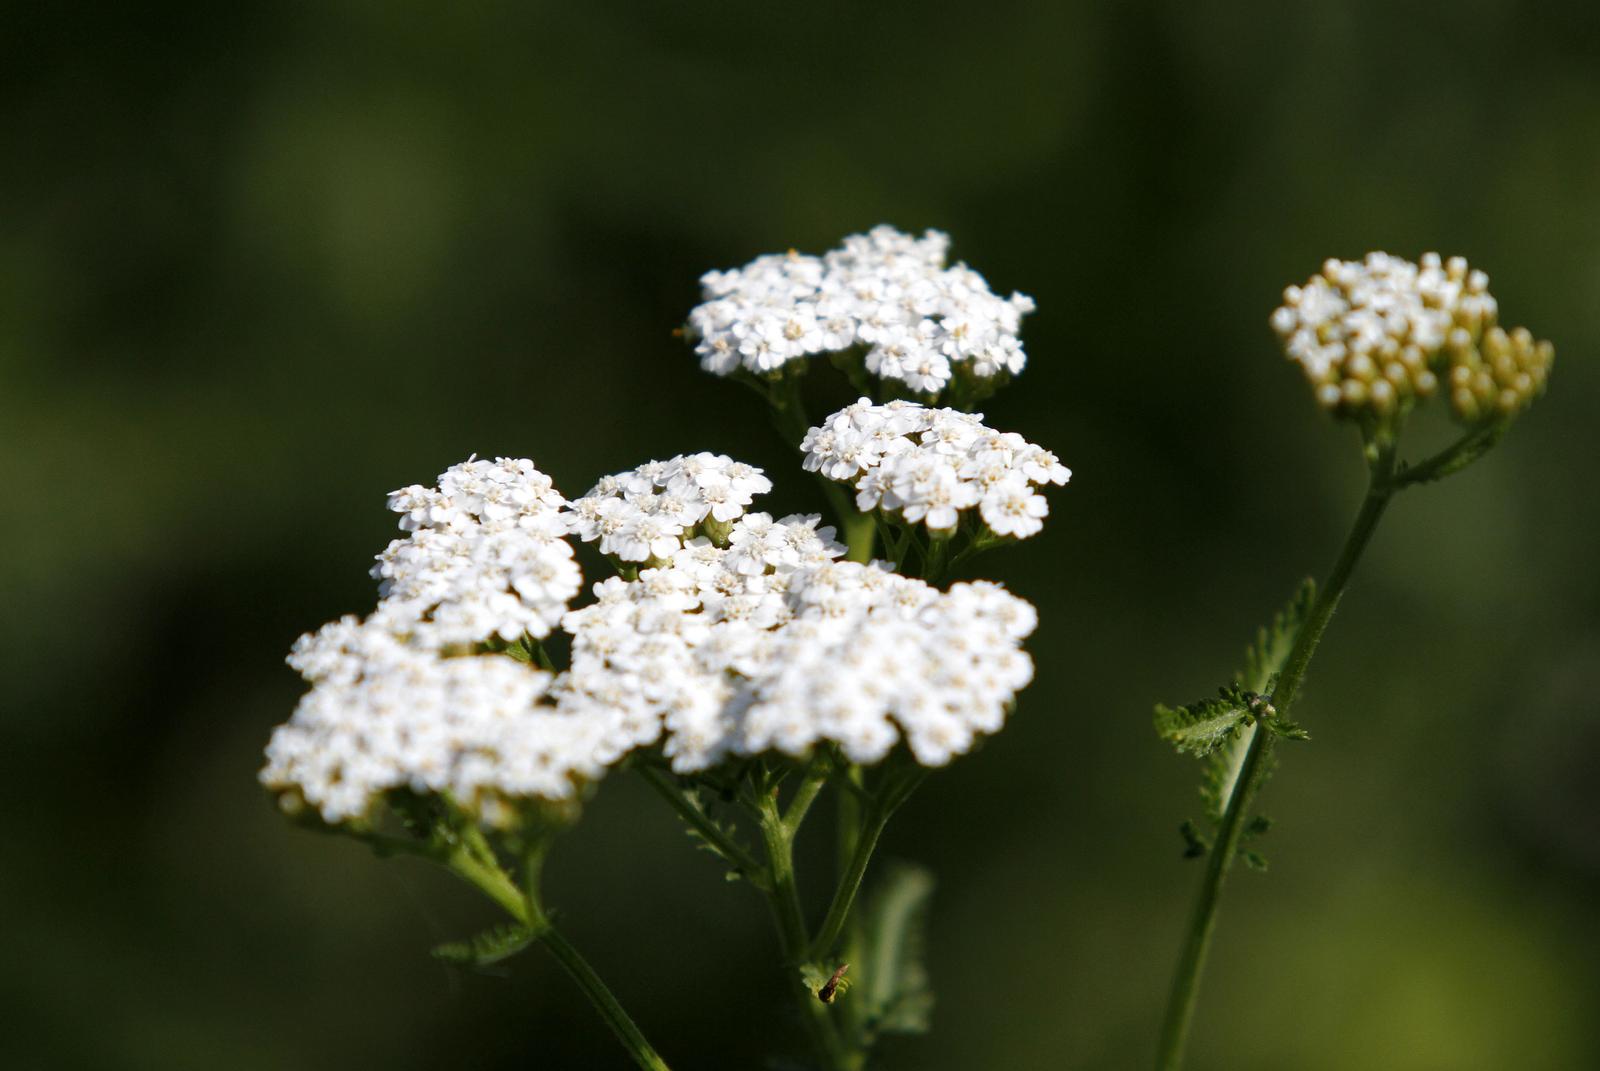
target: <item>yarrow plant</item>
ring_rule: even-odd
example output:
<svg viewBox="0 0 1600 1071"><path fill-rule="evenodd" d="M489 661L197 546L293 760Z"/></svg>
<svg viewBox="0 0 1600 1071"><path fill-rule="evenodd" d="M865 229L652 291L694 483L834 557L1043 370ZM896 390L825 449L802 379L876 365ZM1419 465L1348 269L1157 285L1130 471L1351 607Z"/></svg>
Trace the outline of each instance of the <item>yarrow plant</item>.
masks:
<svg viewBox="0 0 1600 1071"><path fill-rule="evenodd" d="M562 965L639 1068L668 1067L604 981L555 926L540 887L545 859L607 775L627 773L645 780L727 874L768 901L777 957L804 1031L805 1065L838 1071L866 1069L883 1034L926 1032L933 1000L920 934L934 881L924 868L904 863L867 879L885 827L926 777L1004 727L1034 670L1023 644L1038 624L1033 606L991 581L951 578L982 553L1040 535L1051 509L1045 493L1072 475L1054 454L971 410L1026 367L1018 331L1032 299L997 296L972 268L947 264L948 237L876 228L823 255L775 254L702 278L703 299L681 331L708 371L754 390L834 514L773 514L758 507L775 485L762 469L713 452L683 453L600 478L586 494L568 500L529 459L468 460L389 496L402 533L376 557L377 604L365 617L345 616L296 641L288 660L310 685L288 721L273 733L260 777L286 814L308 827L440 865L496 902L506 922L434 953L461 967L484 967L538 944ZM1503 330L1486 278L1459 258L1407 261L1377 252L1358 262L1330 260L1305 285L1289 287L1270 323L1326 413L1358 430L1370 487L1335 566L1320 587L1309 581L1248 650L1244 668L1207 700L1155 710L1158 734L1204 763L1205 821L1182 824L1188 855L1207 861L1160 1038L1158 1068L1180 1068L1223 883L1237 858L1264 867L1257 842L1270 823L1253 808L1280 741L1308 738L1290 717L1316 647L1379 520L1395 493L1457 472L1489 450L1546 384L1554 353L1524 329ZM1399 441L1415 409L1439 395L1463 431L1451 445L1413 465L1399 460ZM795 844L817 811L832 810L836 852L825 898L808 897L796 869ZM814 423L806 398L829 394L853 401ZM597 568L585 595L579 549Z"/></svg>
<svg viewBox="0 0 1600 1071"><path fill-rule="evenodd" d="M946 581L976 554L1038 533L1049 508L1040 491L1071 476L1054 455L965 411L1025 367L1018 331L1030 298L997 298L974 270L946 263L947 237L931 230L919 239L882 226L821 257L781 254L703 278L706 302L691 311L687 330L706 369L755 387L828 496L837 524L810 513L776 518L753 507L774 485L762 470L716 453L682 454L601 478L587 494L568 501L528 459L469 460L389 497L404 534L377 556L378 604L366 618L346 616L299 640L288 658L311 687L270 741L261 779L286 813L309 826L443 866L497 902L508 923L434 951L452 963L483 966L538 943L553 955L592 1002L637 1066L667 1067L615 996L552 923L539 883L547 853L607 772L626 769L648 780L702 846L771 904L779 951L818 1067L862 1069L881 1034L926 1030L932 997L918 948L932 877L910 864L886 872L859 911L858 897L883 828L924 777L1002 727L1034 670L1022 644L1038 623L1032 605L988 580ZM839 853L830 897L808 905L794 868L794 844L817 799L832 796ZM812 357L823 355L864 398L812 426L799 387ZM605 572L583 600L578 545L593 544Z"/></svg>
<svg viewBox="0 0 1600 1071"><path fill-rule="evenodd" d="M1157 1068L1166 1071L1181 1068L1223 884L1236 858L1263 870L1267 864L1256 844L1272 823L1253 809L1257 795L1276 765L1275 747L1280 740L1307 740L1310 734L1290 719L1314 653L1357 564L1391 499L1400 491L1452 475L1486 454L1547 384L1554 348L1523 328L1503 329L1485 273L1470 269L1464 258L1424 254L1417 263L1376 251L1360 261L1329 260L1305 284L1288 287L1270 321L1289 359L1301 366L1322 409L1358 430L1369 477L1366 496L1333 568L1320 586L1307 579L1289 604L1247 649L1244 667L1216 695L1181 707L1156 706L1155 730L1181 752L1203 758L1204 825L1188 820L1181 827L1188 857L1205 859L1205 870L1177 967L1158 1049ZM1414 464L1399 460L1399 441L1415 408L1440 394L1463 431L1450 445Z"/></svg>

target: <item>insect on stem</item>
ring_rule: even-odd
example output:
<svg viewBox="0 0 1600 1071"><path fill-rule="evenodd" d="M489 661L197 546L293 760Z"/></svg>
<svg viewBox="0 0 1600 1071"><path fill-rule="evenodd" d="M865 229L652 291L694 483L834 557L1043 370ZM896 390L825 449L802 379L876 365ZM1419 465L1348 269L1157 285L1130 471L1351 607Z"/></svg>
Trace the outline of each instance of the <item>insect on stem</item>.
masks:
<svg viewBox="0 0 1600 1071"><path fill-rule="evenodd" d="M850 964L844 963L835 970L828 980L817 992L818 999L824 1004L831 1004L835 998L841 981L844 975L848 971Z"/></svg>

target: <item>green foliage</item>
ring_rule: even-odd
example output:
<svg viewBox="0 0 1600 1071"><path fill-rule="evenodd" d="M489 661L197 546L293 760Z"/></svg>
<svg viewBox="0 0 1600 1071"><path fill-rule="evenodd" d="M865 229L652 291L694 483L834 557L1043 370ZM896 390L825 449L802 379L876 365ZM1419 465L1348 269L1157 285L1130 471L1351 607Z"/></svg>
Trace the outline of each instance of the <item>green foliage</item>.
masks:
<svg viewBox="0 0 1600 1071"><path fill-rule="evenodd" d="M1284 739L1299 740L1310 740L1310 734L1298 724L1280 717L1274 712L1261 718L1261 724L1274 735Z"/></svg>
<svg viewBox="0 0 1600 1071"><path fill-rule="evenodd" d="M935 882L930 871L915 864L897 861L886 869L864 912L862 946L867 956L860 968L865 1028L870 1033L922 1034L930 1029L934 997L925 963L927 917Z"/></svg>
<svg viewBox="0 0 1600 1071"><path fill-rule="evenodd" d="M1249 724L1253 717L1248 699L1237 688L1222 688L1217 697L1205 699L1185 706L1173 708L1158 704L1155 711L1155 727L1158 735L1172 744L1180 752L1203 758L1236 737L1240 729Z"/></svg>
<svg viewBox="0 0 1600 1071"><path fill-rule="evenodd" d="M541 935L544 928L509 923L491 928L466 940L443 943L432 949L432 956L460 967L484 968L501 962L522 951Z"/></svg>
<svg viewBox="0 0 1600 1071"><path fill-rule="evenodd" d="M1264 815L1256 815L1248 822L1242 832L1242 838L1249 839L1263 835L1269 831L1273 824L1272 820Z"/></svg>
<svg viewBox="0 0 1600 1071"><path fill-rule="evenodd" d="M1201 789L1206 818L1214 825L1220 823L1236 784L1246 754L1258 726L1283 739L1310 739L1302 727L1278 716L1268 698L1316 599L1316 587L1311 579L1304 580L1286 606L1277 613L1246 648L1243 668L1235 675L1233 684L1220 688L1216 697L1178 708L1156 706L1155 721L1156 732L1181 752L1204 759ZM1210 841L1192 821L1183 826L1186 859L1203 855L1210 851ZM1260 816L1252 821L1255 836L1264 833L1271 823ZM1256 857L1255 861L1246 856L1246 863L1264 868L1266 860Z"/></svg>
<svg viewBox="0 0 1600 1071"><path fill-rule="evenodd" d="M1246 648L1244 668L1234 677L1237 685L1245 691L1269 695L1274 681L1287 659L1315 601L1316 585L1312 579L1308 578L1303 581L1288 604L1274 616L1270 624L1258 630L1255 640Z"/></svg>
<svg viewBox="0 0 1600 1071"><path fill-rule="evenodd" d="M720 819L712 815L706 791L699 787L683 788L683 795L698 814L700 824L685 821L685 832L697 848L717 856L732 866L725 876L729 882L755 877L746 872L741 860L723 845L744 851L738 828L733 822Z"/></svg>

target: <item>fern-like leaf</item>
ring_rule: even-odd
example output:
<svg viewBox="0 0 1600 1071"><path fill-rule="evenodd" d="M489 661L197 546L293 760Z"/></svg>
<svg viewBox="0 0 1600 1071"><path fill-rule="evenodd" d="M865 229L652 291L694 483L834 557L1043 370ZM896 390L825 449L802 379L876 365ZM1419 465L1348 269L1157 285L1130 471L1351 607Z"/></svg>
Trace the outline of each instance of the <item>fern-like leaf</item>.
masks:
<svg viewBox="0 0 1600 1071"><path fill-rule="evenodd" d="M482 968L498 963L522 951L538 938L543 929L517 924L506 924L492 928L465 940L440 944L432 950L433 956L446 962L465 967Z"/></svg>
<svg viewBox="0 0 1600 1071"><path fill-rule="evenodd" d="M1158 734L1182 753L1205 757L1235 738L1253 719L1249 698L1237 688L1223 688L1217 697L1176 708L1158 704L1155 711L1155 727Z"/></svg>
<svg viewBox="0 0 1600 1071"><path fill-rule="evenodd" d="M1316 585L1309 577L1303 581L1288 604L1274 616L1270 624L1258 630L1255 640L1246 648L1244 668L1235 676L1237 685L1245 691L1269 695L1275 677L1279 674L1288 658L1315 601Z"/></svg>
<svg viewBox="0 0 1600 1071"><path fill-rule="evenodd" d="M1235 675L1235 683L1244 694L1269 695L1292 650L1315 601L1317 585L1308 577L1300 585L1287 605L1275 615L1268 626L1259 629L1254 641L1246 647L1244 667ZM1201 790L1207 816L1214 822L1219 822L1231 795L1255 731L1254 727L1246 727L1208 755Z"/></svg>
<svg viewBox="0 0 1600 1071"><path fill-rule="evenodd" d="M860 986L864 993L866 1029L875 1033L921 1034L929 1031L934 998L925 961L927 917L935 882L930 871L915 864L899 862L887 869L869 904L864 919L865 962L861 968Z"/></svg>

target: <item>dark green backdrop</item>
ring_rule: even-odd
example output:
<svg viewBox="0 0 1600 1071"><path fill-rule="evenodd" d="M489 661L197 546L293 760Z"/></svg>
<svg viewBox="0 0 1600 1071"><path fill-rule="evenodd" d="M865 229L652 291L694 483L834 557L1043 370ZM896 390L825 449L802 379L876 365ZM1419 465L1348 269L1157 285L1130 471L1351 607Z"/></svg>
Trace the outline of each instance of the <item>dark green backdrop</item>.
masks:
<svg viewBox="0 0 1600 1071"><path fill-rule="evenodd" d="M1138 1068L1147 1062L1197 868L1180 860L1179 819L1196 811L1195 770L1152 737L1149 704L1204 695L1303 573L1326 571L1360 491L1353 435L1321 418L1265 326L1280 290L1333 254L1459 252L1490 272L1505 316L1557 341L1553 387L1494 455L1463 476L1399 500L1330 633L1299 715L1317 740L1288 750L1269 793L1271 874L1234 879L1195 1038L1194 1071L1539 1071L1600 1065L1596 903L1600 877L1600 588L1594 563L1600 324L1600 10L1587 3L996 3L926 7L743 3L48 5L17 0L0 27L0 449L8 505L0 544L5 832L0 857L0 1061L9 1069L619 1068L621 1056L547 960L528 956L504 979L451 976L426 950L489 917L485 904L433 874L289 828L253 784L261 746L301 689L280 659L296 633L374 601L365 568L392 532L382 494L474 453L530 456L574 495L600 474L684 450L724 450L768 467L779 511L815 499L747 393L702 375L671 331L696 299L698 274L791 246L816 252L873 223L942 228L997 288L1035 294L1026 377L986 406L992 422L1055 448L1076 471L1041 538L981 564L1041 607L1037 681L1002 735L928 782L891 831L885 848L935 867L936 1035L889 1048L894 1069ZM551 901L678 1068L749 1068L787 1031L762 905L719 875L639 784L613 777L550 866Z"/></svg>

